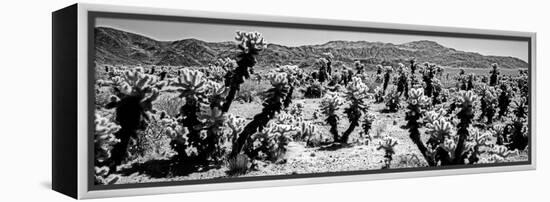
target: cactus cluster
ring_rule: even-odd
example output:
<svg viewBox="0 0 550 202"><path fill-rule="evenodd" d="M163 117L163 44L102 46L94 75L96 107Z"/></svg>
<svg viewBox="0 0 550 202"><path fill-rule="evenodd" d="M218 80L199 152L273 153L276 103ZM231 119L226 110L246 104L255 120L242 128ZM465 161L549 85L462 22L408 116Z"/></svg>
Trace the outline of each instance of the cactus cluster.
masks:
<svg viewBox="0 0 550 202"><path fill-rule="evenodd" d="M346 91L344 95L345 99L349 101L349 106L343 110L346 115L347 115L350 125L347 130L343 133L342 137L337 140L342 143L347 143L350 134L354 131L355 127L359 126L359 121L363 113L367 110L366 101L368 97L368 93L369 89L367 85L362 82L362 80L357 77L353 77L351 83L347 87Z"/></svg>
<svg viewBox="0 0 550 202"><path fill-rule="evenodd" d="M260 113L254 116L253 120L249 123L246 126L243 130L239 135L236 142L234 142L233 147L231 154L231 157L234 157L241 152L243 146L246 142L248 138L258 131L262 131L266 126L271 119L284 108L286 96L288 95L290 89L293 82L288 79L292 77L284 72L272 72L268 74L268 78L272 86L270 89L265 92L265 98L263 105L264 107Z"/></svg>
<svg viewBox="0 0 550 202"><path fill-rule="evenodd" d="M155 159L167 160L170 168L167 175L181 175L225 165L228 175L240 175L258 167L259 163L286 163L285 155L292 140L309 147L320 147L324 150L355 146L373 147L383 153L382 170L391 168L399 144L392 131L400 127L408 130L410 138L429 166L439 166L505 162L528 147L529 91L527 72L520 72L520 76L499 75L497 64L486 78L467 73L463 70L453 78L443 77L443 67L428 62L418 65L416 59L402 60L385 60L376 65L376 73L369 72L360 61L354 61L355 71L347 66L349 61L336 61L332 53L319 54L312 70L305 66L272 64L261 68L257 74L253 72L261 51L268 47L261 34L254 32L237 32L235 39L238 50L228 53L236 55L219 59L206 67L151 66L132 68L106 66L95 86L96 93L103 93L111 86L111 94L96 99L96 103L108 103L96 113L94 144L96 184L113 184L120 179L117 168L125 169L152 157L138 153L133 147L147 147L139 143L151 135L162 135L162 144L168 152L151 149ZM261 109L246 105L229 112L233 101L241 99L261 102ZM404 115L398 112L404 108L406 125L400 120L386 120ZM373 105L379 111L369 112L370 102L385 104ZM254 117L242 117L234 114L246 114L256 110ZM300 102L293 98L322 98ZM340 123L341 118L346 118L350 125ZM386 123L395 125L386 132ZM257 81L250 81L250 75L257 76ZM376 113L394 113L381 115L378 122ZM372 68L370 59L364 64ZM310 105L318 103L314 111ZM482 111L476 118L476 110ZM376 145L367 145L374 140ZM316 148L304 148L309 151ZM328 128L330 133L323 133ZM397 62L411 63L406 65Z"/></svg>
<svg viewBox="0 0 550 202"><path fill-rule="evenodd" d="M333 136L333 141L338 142L339 140L338 126L338 122L340 118L337 113L339 109L344 103L343 99L337 93L329 92L322 98L320 105L320 109L322 113L326 116L325 122L330 125L330 132Z"/></svg>
<svg viewBox="0 0 550 202"><path fill-rule="evenodd" d="M115 121L120 125L121 129L114 134L121 141L114 146L112 153L112 160L115 165L120 164L127 156L127 148L131 138L138 139L138 131L142 131L146 128L150 118L150 112L153 111L152 102L158 98L159 92L167 83L163 81L159 81L158 77L144 73L143 68L140 67L124 71L121 76L116 76L112 78L113 86L113 94L110 99L110 101L105 107L108 109L115 109L116 116Z"/></svg>
<svg viewBox="0 0 550 202"><path fill-rule="evenodd" d="M111 151L116 144L120 142L120 140L116 138L114 134L120 130L120 126L110 121L108 118L96 113L94 123L95 121L95 132L94 143L95 165L102 165L111 158Z"/></svg>
<svg viewBox="0 0 550 202"><path fill-rule="evenodd" d="M408 129L410 134L409 136L413 142L418 148L430 166L435 166L436 164L432 159L427 147L425 146L420 137L420 130L419 132L420 125L419 120L422 116L423 109L427 106L430 101L428 97L424 95L424 90L419 88L409 90L409 96L407 110L405 118L408 121L406 126Z"/></svg>

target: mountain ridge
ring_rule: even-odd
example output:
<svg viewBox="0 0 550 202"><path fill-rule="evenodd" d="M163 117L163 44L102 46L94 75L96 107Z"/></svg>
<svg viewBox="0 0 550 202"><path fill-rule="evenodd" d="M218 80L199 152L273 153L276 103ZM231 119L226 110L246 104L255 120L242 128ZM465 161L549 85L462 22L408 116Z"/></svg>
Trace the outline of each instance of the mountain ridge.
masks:
<svg viewBox="0 0 550 202"><path fill-rule="evenodd" d="M350 65L356 60L360 60L368 66L373 66L377 64L394 65L401 62L406 64L409 57L415 57L419 63L430 62L443 66L461 68L489 68L491 63L497 63L503 68L527 68L528 64L520 59L508 56L488 56L473 52L462 51L446 47L436 42L427 40L414 41L401 44L396 44L380 42L338 40L314 45L288 46L277 44L268 44L267 49L261 52L257 59L259 66L272 66L276 64L295 64L301 67L306 67L314 65L317 58L322 57L323 53L330 52L335 56L335 66ZM207 42L193 38L170 41L159 41L149 37L108 27L98 27L94 29L95 37L96 63L109 64L140 65L205 66L221 58L229 57L234 58L239 52L235 44L228 41L220 42Z"/></svg>

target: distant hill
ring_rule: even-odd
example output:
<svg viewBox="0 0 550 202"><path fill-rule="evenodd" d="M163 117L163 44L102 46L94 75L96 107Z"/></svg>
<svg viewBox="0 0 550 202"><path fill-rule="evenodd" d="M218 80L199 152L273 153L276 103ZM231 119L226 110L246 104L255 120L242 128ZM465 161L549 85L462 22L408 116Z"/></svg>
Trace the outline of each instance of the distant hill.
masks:
<svg viewBox="0 0 550 202"><path fill-rule="evenodd" d="M528 64L524 61L515 57L487 56L472 52L467 52L445 47L433 41L423 40L400 44L360 41L332 41L318 45L307 45L295 47L290 47L274 44L269 44L266 50L261 52L258 58L258 66L271 66L275 64L296 64L302 67L311 66L324 52L331 52L335 57L336 65L350 64L355 60L360 60L369 66L373 66L381 63L394 65L400 62L405 63L411 57L416 57L419 63L430 62L449 67L482 68L487 68L493 63L497 63L503 68L527 68ZM186 66L205 66L219 58L228 57L234 58L239 51L233 42L206 42L195 39L186 39L175 41L159 41L143 36L111 28L100 27L95 29L96 62L104 64L120 64L135 65L140 64Z"/></svg>

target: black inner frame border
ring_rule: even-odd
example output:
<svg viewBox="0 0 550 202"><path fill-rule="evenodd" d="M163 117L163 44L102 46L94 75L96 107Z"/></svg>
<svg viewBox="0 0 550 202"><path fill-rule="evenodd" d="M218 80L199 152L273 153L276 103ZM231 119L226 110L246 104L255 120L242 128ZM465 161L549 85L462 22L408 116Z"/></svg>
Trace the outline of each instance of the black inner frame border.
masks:
<svg viewBox="0 0 550 202"><path fill-rule="evenodd" d="M87 22L88 68L88 131L87 137L88 143L87 159L88 165L88 191L154 187L169 186L240 182L274 180L281 180L322 177L330 177L371 174L409 172L427 171L470 168L504 167L508 166L529 165L532 163L532 155L534 151L532 149L532 112L535 108L532 104L532 93L528 99L529 108L528 125L528 132L529 136L528 143L529 152L527 161L468 165L458 165L438 167L401 168L370 170L346 171L301 174L287 175L273 175L246 177L205 179L164 182L154 182L130 184L98 185L94 184L94 143L95 95L95 25L96 19L100 17L109 18L182 22L189 22L211 24L221 24L287 28L296 28L322 30L327 30L399 34L451 37L501 40L520 41L528 42L528 78L529 92L534 93L532 86L532 73L533 69L532 56L532 48L533 42L531 37L490 34L459 33L435 31L425 31L406 29L398 29L367 27L331 25L311 24L284 22L261 21L195 17L127 13L87 11L88 18Z"/></svg>

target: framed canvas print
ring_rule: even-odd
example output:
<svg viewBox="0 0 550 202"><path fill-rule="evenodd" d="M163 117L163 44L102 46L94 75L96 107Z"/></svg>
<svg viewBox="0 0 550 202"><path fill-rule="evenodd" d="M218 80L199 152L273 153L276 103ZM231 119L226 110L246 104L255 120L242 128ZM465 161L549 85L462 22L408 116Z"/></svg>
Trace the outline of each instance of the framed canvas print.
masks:
<svg viewBox="0 0 550 202"><path fill-rule="evenodd" d="M75 198L90 198L334 182L524 170L535 169L535 33L302 18L88 4L76 4L53 13L53 189Z"/></svg>

